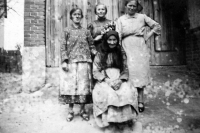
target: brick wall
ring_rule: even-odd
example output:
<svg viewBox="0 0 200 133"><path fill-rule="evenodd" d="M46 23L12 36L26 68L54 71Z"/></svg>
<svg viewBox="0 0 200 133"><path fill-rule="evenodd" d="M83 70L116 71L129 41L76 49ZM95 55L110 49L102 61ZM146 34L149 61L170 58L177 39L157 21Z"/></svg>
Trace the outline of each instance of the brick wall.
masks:
<svg viewBox="0 0 200 133"><path fill-rule="evenodd" d="M36 46L45 45L45 0L25 0L25 4L24 21L24 46L27 47Z"/></svg>

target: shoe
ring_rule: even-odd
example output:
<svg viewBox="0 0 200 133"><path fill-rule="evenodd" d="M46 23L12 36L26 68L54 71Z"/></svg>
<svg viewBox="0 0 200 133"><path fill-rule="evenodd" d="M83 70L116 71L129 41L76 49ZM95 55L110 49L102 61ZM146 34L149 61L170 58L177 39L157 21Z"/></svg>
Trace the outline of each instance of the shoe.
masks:
<svg viewBox="0 0 200 133"><path fill-rule="evenodd" d="M138 111L140 112L144 112L145 108L145 107L143 102L138 102Z"/></svg>
<svg viewBox="0 0 200 133"><path fill-rule="evenodd" d="M74 112L69 112L67 116L67 119L65 119L69 122L73 120L74 116Z"/></svg>
<svg viewBox="0 0 200 133"><path fill-rule="evenodd" d="M80 114L80 116L84 119L82 120L89 121L89 116L85 111L81 111Z"/></svg>

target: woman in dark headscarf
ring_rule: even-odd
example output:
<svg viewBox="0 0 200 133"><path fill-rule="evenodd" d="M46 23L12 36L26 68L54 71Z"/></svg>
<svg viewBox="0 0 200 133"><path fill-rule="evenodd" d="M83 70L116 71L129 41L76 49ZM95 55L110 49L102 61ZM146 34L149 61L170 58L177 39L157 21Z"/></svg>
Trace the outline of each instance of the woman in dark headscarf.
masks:
<svg viewBox="0 0 200 133"><path fill-rule="evenodd" d="M111 30L106 33L103 37L104 41L101 45L99 51L95 57L93 64L93 76L97 81L93 91L93 107L94 117L96 122L99 127L119 127L125 123L129 122L132 123L136 119L137 115L137 92L136 88L132 88L128 82L127 84L128 77L128 73L126 65L121 47L119 44L119 34L115 31Z"/></svg>

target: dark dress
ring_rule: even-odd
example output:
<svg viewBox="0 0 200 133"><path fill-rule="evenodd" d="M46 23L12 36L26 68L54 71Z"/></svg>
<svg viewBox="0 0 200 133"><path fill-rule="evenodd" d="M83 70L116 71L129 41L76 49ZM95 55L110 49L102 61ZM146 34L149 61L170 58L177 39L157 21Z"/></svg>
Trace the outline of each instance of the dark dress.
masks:
<svg viewBox="0 0 200 133"><path fill-rule="evenodd" d="M88 29L89 29L93 38L95 38L99 35L101 35L101 31L105 25L111 22L112 21L105 18L103 19L99 19L94 21L88 25ZM97 51L99 51L99 46L102 42L102 40L98 40L100 41L95 41L94 44L96 48Z"/></svg>

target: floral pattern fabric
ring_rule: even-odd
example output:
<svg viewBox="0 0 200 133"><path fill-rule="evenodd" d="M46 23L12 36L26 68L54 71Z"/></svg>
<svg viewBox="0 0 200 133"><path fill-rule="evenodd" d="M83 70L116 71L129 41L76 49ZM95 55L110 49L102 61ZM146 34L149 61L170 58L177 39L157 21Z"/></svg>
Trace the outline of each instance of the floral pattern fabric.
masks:
<svg viewBox="0 0 200 133"><path fill-rule="evenodd" d="M95 48L93 44L93 39L89 30L85 29L80 26L81 27L76 28L72 25L71 27L68 27L64 29L64 32L61 39L61 61L68 60L68 62L92 62L91 59L91 51L92 49L95 50Z"/></svg>
<svg viewBox="0 0 200 133"><path fill-rule="evenodd" d="M91 63L84 63L80 62L82 63L72 63L68 64L69 71L63 71L61 68L60 77L60 93L61 97L65 103L90 103L92 98L91 97Z"/></svg>
<svg viewBox="0 0 200 133"><path fill-rule="evenodd" d="M91 93L91 61L92 63L91 56L91 51L96 49L95 48L93 44L93 39L91 35L89 30L85 29L80 26L77 28L72 25L70 27L66 27L63 34L61 38L61 63L66 62L69 70L65 72L61 67L60 70L60 99L66 103L90 103L92 98Z"/></svg>

